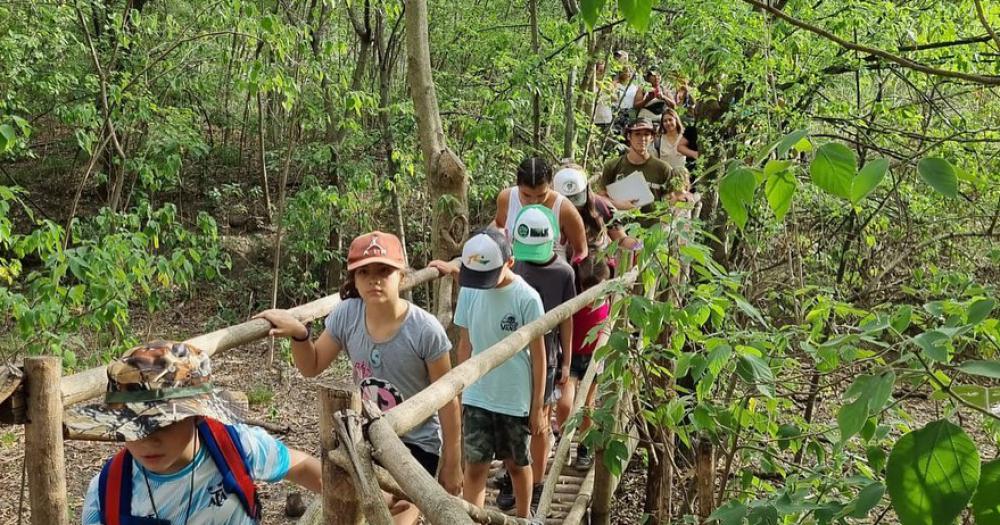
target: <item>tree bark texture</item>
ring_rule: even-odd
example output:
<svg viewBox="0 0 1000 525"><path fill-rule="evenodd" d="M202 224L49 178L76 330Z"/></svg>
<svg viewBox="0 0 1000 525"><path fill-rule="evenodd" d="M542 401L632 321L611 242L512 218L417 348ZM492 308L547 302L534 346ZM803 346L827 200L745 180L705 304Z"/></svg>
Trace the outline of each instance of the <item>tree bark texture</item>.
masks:
<svg viewBox="0 0 1000 525"><path fill-rule="evenodd" d="M419 141L425 164L429 192L433 208L432 231L432 257L446 261L459 253L467 233L469 224L467 195L468 191L468 177L466 168L460 159L448 148L439 110L432 76L428 32L427 5L426 0L405 0L405 22L407 49L407 74L417 120Z"/></svg>
<svg viewBox="0 0 1000 525"><path fill-rule="evenodd" d="M60 390L61 360L55 357L30 357L23 360L27 377L28 403L27 409L28 423L25 427L25 458L29 490L32 525L68 525L69 521L66 487L62 421L63 404Z"/></svg>

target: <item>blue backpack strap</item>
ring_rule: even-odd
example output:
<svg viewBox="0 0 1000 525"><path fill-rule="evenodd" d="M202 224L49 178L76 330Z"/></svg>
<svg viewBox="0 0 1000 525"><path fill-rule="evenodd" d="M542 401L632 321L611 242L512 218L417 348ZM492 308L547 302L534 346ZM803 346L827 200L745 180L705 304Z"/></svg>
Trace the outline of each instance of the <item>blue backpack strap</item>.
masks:
<svg viewBox="0 0 1000 525"><path fill-rule="evenodd" d="M223 487L226 492L237 496L248 516L255 521L259 521L261 517L261 507L257 490L249 471L247 457L235 428L209 418L202 418L198 424L199 435L223 478Z"/></svg>

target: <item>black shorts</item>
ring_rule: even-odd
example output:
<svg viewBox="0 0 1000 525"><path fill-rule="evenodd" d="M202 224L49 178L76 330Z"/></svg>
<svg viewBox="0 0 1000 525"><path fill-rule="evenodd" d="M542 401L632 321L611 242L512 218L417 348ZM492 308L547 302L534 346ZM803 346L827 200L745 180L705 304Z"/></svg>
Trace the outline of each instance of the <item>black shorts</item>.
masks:
<svg viewBox="0 0 1000 525"><path fill-rule="evenodd" d="M531 431L528 416L512 416L465 404L463 408L463 447L465 459L470 464L489 464L493 459L510 460L517 466L526 466L531 463L530 444Z"/></svg>
<svg viewBox="0 0 1000 525"><path fill-rule="evenodd" d="M593 357L592 353L584 355L574 353L571 357L570 376L575 378L581 381L587 370Z"/></svg>
<svg viewBox="0 0 1000 525"><path fill-rule="evenodd" d="M422 466L430 473L432 477L436 477L440 459L439 455L427 451L418 446L411 443L404 442L404 444L410 451L413 456L421 466Z"/></svg>

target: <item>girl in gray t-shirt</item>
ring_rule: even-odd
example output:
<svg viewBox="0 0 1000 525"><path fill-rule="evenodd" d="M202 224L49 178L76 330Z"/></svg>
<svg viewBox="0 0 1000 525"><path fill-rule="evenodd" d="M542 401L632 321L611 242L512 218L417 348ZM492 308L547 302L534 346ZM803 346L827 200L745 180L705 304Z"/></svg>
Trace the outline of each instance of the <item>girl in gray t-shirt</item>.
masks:
<svg viewBox="0 0 1000 525"><path fill-rule="evenodd" d="M291 337L293 359L297 368L305 377L313 377L323 372L345 350L352 364L353 376L364 398L376 402L383 411L391 410L448 372L451 367L450 352L451 346L444 329L434 316L399 296L400 286L406 265L401 243L395 235L375 231L353 239L348 256L348 278L340 293L342 301L334 307L326 320L324 330L314 342L309 329L285 310L269 310L257 315L273 324L271 335ZM402 438L416 459L432 474L438 474L442 486L453 494L458 494L462 486L460 409L457 400L452 400L434 416ZM413 507L402 510L397 504L393 509L394 521L400 524L400 513L413 514L413 523L420 513Z"/></svg>

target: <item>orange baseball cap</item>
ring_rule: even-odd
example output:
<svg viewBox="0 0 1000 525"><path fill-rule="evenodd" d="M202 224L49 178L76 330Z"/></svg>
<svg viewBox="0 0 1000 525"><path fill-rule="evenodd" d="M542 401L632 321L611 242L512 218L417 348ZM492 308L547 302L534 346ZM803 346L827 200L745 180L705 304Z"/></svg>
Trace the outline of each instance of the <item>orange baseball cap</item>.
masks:
<svg viewBox="0 0 1000 525"><path fill-rule="evenodd" d="M354 238L350 246L347 262L347 270L352 271L367 264L380 263L399 269L405 269L407 265L402 244L398 237L392 234L378 231L374 231Z"/></svg>

